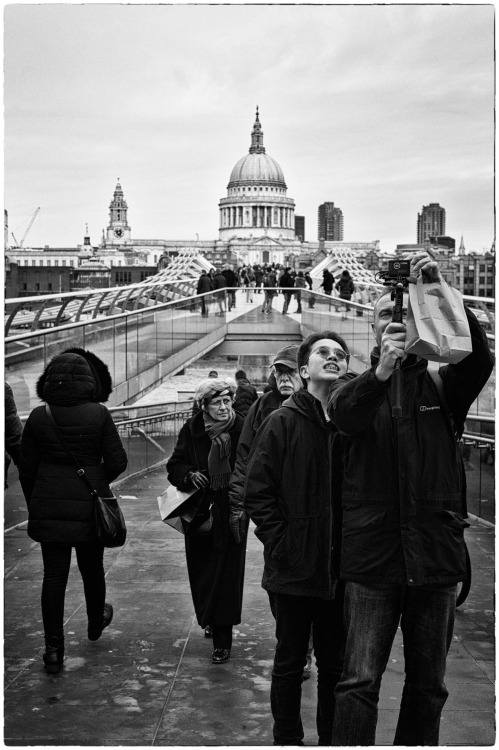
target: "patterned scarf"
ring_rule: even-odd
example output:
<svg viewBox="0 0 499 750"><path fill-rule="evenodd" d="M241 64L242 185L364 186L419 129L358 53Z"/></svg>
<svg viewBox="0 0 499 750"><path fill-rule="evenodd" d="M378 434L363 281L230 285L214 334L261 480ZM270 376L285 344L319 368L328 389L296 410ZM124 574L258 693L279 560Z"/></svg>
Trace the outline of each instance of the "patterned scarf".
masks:
<svg viewBox="0 0 499 750"><path fill-rule="evenodd" d="M230 429L234 423L236 415L232 409L227 420L222 422L213 419L207 412L203 412L203 417L205 426L205 430L212 443L208 458L208 467L210 482L210 487L215 490L228 486L232 470L229 459L231 454L231 439L229 433Z"/></svg>

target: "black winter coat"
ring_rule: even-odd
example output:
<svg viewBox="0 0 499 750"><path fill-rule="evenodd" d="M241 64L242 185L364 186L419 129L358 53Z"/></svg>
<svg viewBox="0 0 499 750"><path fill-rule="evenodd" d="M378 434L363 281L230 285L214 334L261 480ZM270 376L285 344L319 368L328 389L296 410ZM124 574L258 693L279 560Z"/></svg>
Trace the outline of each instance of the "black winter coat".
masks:
<svg viewBox="0 0 499 750"><path fill-rule="evenodd" d="M99 397L108 397L110 390L110 377L106 367L97 357L81 350L73 350L66 354L58 355L47 367L37 385L37 395L50 404L52 413L71 450L85 471L90 481L99 494L109 494L109 484L127 467L127 458L115 425L107 408L95 399ZM44 405L31 412L24 428L19 466L20 480L29 510L28 535L37 542L60 542L72 544L91 541L96 538L93 516L93 500L83 480L77 475L76 470L48 419ZM109 390L100 385L109 378Z"/></svg>
<svg viewBox="0 0 499 750"><path fill-rule="evenodd" d="M212 283L210 277L206 274L202 274L198 280L197 288L196 293L201 294L209 292L213 289Z"/></svg>
<svg viewBox="0 0 499 750"><path fill-rule="evenodd" d="M234 410L244 418L245 418L251 406L258 398L258 394L256 388L250 384L250 382L246 379L237 379L237 389L235 395L233 406Z"/></svg>
<svg viewBox="0 0 499 750"><path fill-rule="evenodd" d="M246 416L239 440L234 471L230 481L229 500L232 512L244 510L244 487L246 475L246 468L252 444L259 427L270 414L282 405L283 401L289 398L281 395L276 385L275 378L273 378L273 387L262 395L251 407Z"/></svg>
<svg viewBox="0 0 499 750"><path fill-rule="evenodd" d="M330 599L334 598L336 579L333 547L337 547L334 530L340 527L335 513L340 510L339 495L334 468L339 466L336 436L331 423L326 422L320 402L304 389L294 394L267 418L256 435L248 462L244 492L244 507L256 526L256 534L264 545L264 571L262 581L263 588L273 592Z"/></svg>
<svg viewBox="0 0 499 750"><path fill-rule="evenodd" d="M374 352L372 368L332 393L329 412L344 440L343 520L341 578L365 584L394 583L413 585L438 584L452 585L464 579L466 573L464 535L466 509L463 500L465 478L455 432L461 434L467 411L489 378L493 364L486 338L475 317L468 312L474 352L457 364L442 366L439 371L443 386L444 404L433 379L428 373L426 360L407 359L402 365L403 383L402 418L395 420L391 417L390 383L379 382L374 375L379 356Z"/></svg>
<svg viewBox="0 0 499 750"><path fill-rule="evenodd" d="M284 273L279 281L279 286L282 288L290 287L294 287L295 285L295 281L293 277L288 273Z"/></svg>
<svg viewBox="0 0 499 750"><path fill-rule="evenodd" d="M241 619L246 543L236 544L230 531L229 518L228 488L220 490L206 490L198 512L203 517L213 502L213 533L206 536L197 536L187 531L185 538L187 564L192 595L199 626L238 624ZM171 484L182 490L193 489L187 474L192 470L201 470L208 476L208 457L211 447L211 441L205 431L203 411L186 421L181 430L173 453L166 465L168 479ZM231 437L230 466L234 467L237 445L243 422L243 418L236 414L236 419L229 433ZM195 529L196 519L192 525Z"/></svg>

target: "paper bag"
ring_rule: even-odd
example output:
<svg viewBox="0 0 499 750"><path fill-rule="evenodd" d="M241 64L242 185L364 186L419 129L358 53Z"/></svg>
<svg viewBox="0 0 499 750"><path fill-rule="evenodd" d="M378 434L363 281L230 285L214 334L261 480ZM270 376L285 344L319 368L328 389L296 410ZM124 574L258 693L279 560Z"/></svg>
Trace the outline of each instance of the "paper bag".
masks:
<svg viewBox="0 0 499 750"><path fill-rule="evenodd" d="M470 354L472 350L471 336L461 293L448 285L444 280L425 284L419 275L416 284L410 283L408 287L409 299L406 326L406 338L405 353L417 355L425 359L438 362L455 364Z"/></svg>
<svg viewBox="0 0 499 750"><path fill-rule="evenodd" d="M164 523L168 524L181 533L184 533L184 525L182 521L187 525L191 522L196 514L202 499L202 493L196 488L186 492L178 490L175 486L171 485L166 491L157 497L158 504L161 517Z"/></svg>

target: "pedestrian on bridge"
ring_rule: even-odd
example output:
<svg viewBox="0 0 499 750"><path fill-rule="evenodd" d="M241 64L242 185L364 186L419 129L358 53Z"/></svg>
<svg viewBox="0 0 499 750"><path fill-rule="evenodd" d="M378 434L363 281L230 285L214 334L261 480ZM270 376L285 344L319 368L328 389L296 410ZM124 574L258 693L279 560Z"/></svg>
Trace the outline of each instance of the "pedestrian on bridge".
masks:
<svg viewBox="0 0 499 750"><path fill-rule="evenodd" d="M222 273L221 268L217 268L212 280L213 290L219 290L223 289L227 287L227 282L225 277ZM217 301L219 308L219 313L215 314L222 316L225 311L224 299L224 295L220 292L216 296Z"/></svg>
<svg viewBox="0 0 499 750"><path fill-rule="evenodd" d="M302 271L299 271L294 281L295 287L297 290L295 293L297 304L297 308L296 313L302 313L301 298L301 289L305 289L307 285L306 280Z"/></svg>
<svg viewBox="0 0 499 750"><path fill-rule="evenodd" d="M198 280L196 295L204 295L209 292L213 289L212 281L205 270L203 270ZM201 312L202 316L208 316L207 296L201 296Z"/></svg>
<svg viewBox="0 0 499 750"><path fill-rule="evenodd" d="M323 280L319 288L323 288L325 294L329 296L331 295L334 283L334 277L332 273L327 269L323 269Z"/></svg>
<svg viewBox="0 0 499 750"><path fill-rule="evenodd" d="M51 422L45 406L38 406L31 412L24 428L19 465L20 482L29 510L28 534L33 540L40 542L44 569L41 602L45 641L44 663L46 672L57 673L62 668L64 657L64 603L73 547L83 581L88 623L88 640L97 641L114 616L112 605L105 602L106 590L103 562L104 547L96 533L94 517L94 499L75 467ZM112 390L111 376L105 363L92 353L79 348L71 348L54 357L38 381L36 391L39 398L50 406L53 418L70 450L81 466L98 494L104 497L112 495L109 484L123 472L127 465L127 457L112 416L102 402L107 400Z"/></svg>
<svg viewBox="0 0 499 750"><path fill-rule="evenodd" d="M206 379L199 386L195 396L201 411L186 422L181 430L173 453L166 466L170 483L182 491L197 489L201 497L197 514L185 533L186 559L192 597L198 623L205 631L205 637L213 637L212 663L221 664L230 660L234 625L240 624L244 579L246 543L236 544L229 527L229 483L234 466L238 442L244 419L232 409L236 386L221 379Z"/></svg>
<svg viewBox="0 0 499 750"><path fill-rule="evenodd" d="M294 279L290 272L291 272L291 268L287 267L284 272L280 278L279 282L279 286L283 289L284 300L282 314L287 314L290 302L294 292L289 289L295 286Z"/></svg>
<svg viewBox="0 0 499 750"><path fill-rule="evenodd" d="M311 630L317 667L317 710L316 717L319 745L331 745L334 711L334 689L341 675L343 656L342 585L338 579L341 500L338 479L341 474L341 454L338 437L326 414L328 391L347 375L349 355L346 343L334 332L325 331L307 336L298 350L296 366L305 386L293 394L263 422L254 439L246 469L244 508L256 525L256 535L264 545L264 567L262 586L267 590L271 610L276 622L276 648L272 673L270 701L274 722L274 745L302 745L304 734L301 715L301 692Z"/></svg>
<svg viewBox="0 0 499 750"><path fill-rule="evenodd" d="M393 745L402 746L438 746L441 713L448 695L445 679L447 654L453 638L457 583L466 579L466 550L463 532L466 526L465 478L458 443L468 411L489 378L494 365L485 334L471 311L467 311L473 352L456 364L446 364L437 371L429 370L427 360L405 353L406 322L392 322L394 302L388 288L376 301L372 320L377 345L371 355L371 368L331 394L328 413L341 436L344 451L342 495L343 531L340 575L345 584L346 647L344 669L337 687L332 745L338 746L375 745L380 685L398 627L402 628L405 678ZM442 282L438 264L425 252L404 255L411 265L411 275L435 286ZM391 384L398 361L400 365L400 413L393 414ZM404 291L403 312L407 311L409 295Z"/></svg>

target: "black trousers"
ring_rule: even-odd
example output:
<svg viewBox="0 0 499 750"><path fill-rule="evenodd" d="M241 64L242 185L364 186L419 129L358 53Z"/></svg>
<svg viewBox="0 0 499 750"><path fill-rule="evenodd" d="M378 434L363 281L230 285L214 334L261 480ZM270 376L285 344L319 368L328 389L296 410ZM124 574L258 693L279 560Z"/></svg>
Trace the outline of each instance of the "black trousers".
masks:
<svg viewBox="0 0 499 750"><path fill-rule="evenodd" d="M276 634L277 642L271 684L271 708L274 720L274 745L301 745L304 735L300 712L303 671L306 661L311 629L313 638L313 646L317 669L317 709L316 720L319 745L331 745L335 700L334 691L342 672L344 650L343 601L342 591L337 589L337 597L333 600L325 600L313 597L288 595L268 592L272 613L276 621Z"/></svg>
<svg viewBox="0 0 499 750"><path fill-rule="evenodd" d="M98 625L102 622L106 590L103 562L104 546L96 540L95 542L82 543L74 545L61 543L41 543L44 571L41 601L46 646L64 646L64 605L66 588L71 564L72 548L75 548L78 567L82 576L87 613L89 624Z"/></svg>

